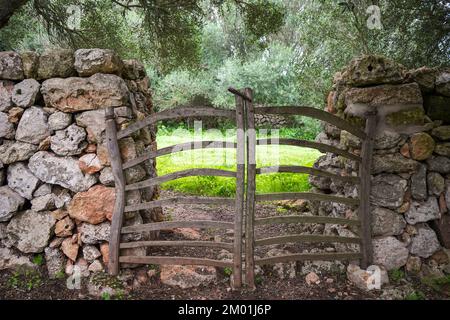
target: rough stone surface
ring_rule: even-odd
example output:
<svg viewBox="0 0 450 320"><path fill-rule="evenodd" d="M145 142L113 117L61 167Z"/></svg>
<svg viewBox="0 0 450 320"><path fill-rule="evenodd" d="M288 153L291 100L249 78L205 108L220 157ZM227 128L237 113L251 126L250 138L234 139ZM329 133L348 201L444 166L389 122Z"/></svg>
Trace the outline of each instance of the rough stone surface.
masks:
<svg viewBox="0 0 450 320"><path fill-rule="evenodd" d="M83 247L83 258L87 260L88 261L92 261L98 258L102 255L100 251L95 246L91 245L87 245Z"/></svg>
<svg viewBox="0 0 450 320"><path fill-rule="evenodd" d="M17 141L5 140L1 146L0 144L0 161L4 164L10 164L16 162L28 160L37 150L37 146L32 144Z"/></svg>
<svg viewBox="0 0 450 320"><path fill-rule="evenodd" d="M426 179L427 175L426 173L427 169L425 165L421 164L417 172L412 175L411 178L411 192L412 198L416 199L417 200L422 201L426 200L428 195L427 186L427 181Z"/></svg>
<svg viewBox="0 0 450 320"><path fill-rule="evenodd" d="M80 127L75 124L72 124L64 130L58 130L51 138L51 148L56 154L64 156L68 156L77 155L81 153L87 146L87 142L85 141L86 133L84 129Z"/></svg>
<svg viewBox="0 0 450 320"><path fill-rule="evenodd" d="M83 112L76 116L76 121L78 125L85 128L88 134L88 141L94 143L98 143L102 141L102 135L105 131L106 127L105 115L104 110L91 110Z"/></svg>
<svg viewBox="0 0 450 320"><path fill-rule="evenodd" d="M408 259L406 266L406 268L405 266L407 272L412 273L418 274L420 272L422 264L421 258L416 256L410 256Z"/></svg>
<svg viewBox="0 0 450 320"><path fill-rule="evenodd" d="M119 78L118 76L106 74L96 74L88 78L74 78L60 79L56 78L47 80L42 84L41 91L45 100L46 106L52 107L64 112L72 112L99 109L109 107L116 107L123 106L128 104L128 89L123 79Z"/></svg>
<svg viewBox="0 0 450 320"><path fill-rule="evenodd" d="M388 130L383 130L383 131L376 134L374 141L374 149L382 150L386 149L390 149L396 147L402 139L401 135L394 131Z"/></svg>
<svg viewBox="0 0 450 320"><path fill-rule="evenodd" d="M402 81L406 71L404 67L398 64L393 61L380 56L372 56L367 55L356 58L351 61L349 66L341 73L341 82L350 85L357 86L364 86L391 83L398 83Z"/></svg>
<svg viewBox="0 0 450 320"><path fill-rule="evenodd" d="M70 260L75 261L76 261L77 255L78 255L79 247L78 243L76 241L74 242L71 237L65 238L61 245L61 249L62 251Z"/></svg>
<svg viewBox="0 0 450 320"><path fill-rule="evenodd" d="M410 208L405 215L406 220L409 224L413 224L413 225L417 223L431 221L429 220L439 219L441 215L439 209L438 200L434 197L430 197L426 202L420 202L412 201Z"/></svg>
<svg viewBox="0 0 450 320"><path fill-rule="evenodd" d="M367 271L354 264L349 264L347 268L347 279L355 285L362 290L369 291L377 289L377 290L381 289L382 285L389 283L388 272L382 267L374 266L370 266L375 270L379 271L379 274L369 271L369 268ZM378 281L377 276L381 276Z"/></svg>
<svg viewBox="0 0 450 320"><path fill-rule="evenodd" d="M450 159L443 156L437 156L427 160L428 170L444 174L450 173Z"/></svg>
<svg viewBox="0 0 450 320"><path fill-rule="evenodd" d="M74 75L74 67L73 69L74 60L73 51L68 49L49 49L42 53L39 59L38 76L38 80L40 80L59 77L64 78Z"/></svg>
<svg viewBox="0 0 450 320"><path fill-rule="evenodd" d="M60 278L63 273L65 268L66 260L62 252L62 251L57 248L53 248L47 247L44 251L45 255L46 265L49 278L52 279Z"/></svg>
<svg viewBox="0 0 450 320"><path fill-rule="evenodd" d="M13 106L11 98L14 85L14 82L6 80L0 80L0 112L5 112L9 110Z"/></svg>
<svg viewBox="0 0 450 320"><path fill-rule="evenodd" d="M68 207L68 211L70 216L75 219L93 224L98 224L106 220L107 216L111 216L113 211L115 199L115 193L114 188L109 188L101 185L97 185L85 192L77 193L73 198Z"/></svg>
<svg viewBox="0 0 450 320"><path fill-rule="evenodd" d="M372 203L376 205L392 209L395 209L401 206L403 203L404 196L407 189L407 181L396 175L390 174L382 174L375 176L372 180L372 185L370 198Z"/></svg>
<svg viewBox="0 0 450 320"><path fill-rule="evenodd" d="M409 149L411 157L415 160L422 161L428 159L432 155L435 145L434 139L426 133L422 132L420 133L413 134L410 140L410 147Z"/></svg>
<svg viewBox="0 0 450 320"><path fill-rule="evenodd" d="M38 197L50 194L51 192L51 185L47 184L42 184L41 186L37 188L35 192L33 194L34 197Z"/></svg>
<svg viewBox="0 0 450 320"><path fill-rule="evenodd" d="M45 151L39 151L30 158L29 164L29 168L35 176L46 183L57 184L74 192L84 192L96 183L96 178L91 175L84 175L79 168L77 160L71 157L64 157L66 158L57 157L50 153Z"/></svg>
<svg viewBox="0 0 450 320"><path fill-rule="evenodd" d="M0 139L3 138L10 139L14 138L15 134L15 132L13 124L9 122L9 118L8 115L2 112L0 112Z"/></svg>
<svg viewBox="0 0 450 320"><path fill-rule="evenodd" d="M16 270L19 268L30 268L32 269L37 267L33 264L28 257L24 256L20 256L13 252L14 251L8 248L4 248L0 247L0 270L10 269L12 270Z"/></svg>
<svg viewBox="0 0 450 320"><path fill-rule="evenodd" d="M450 125L446 126L442 126L435 128L431 131L431 135L436 138L443 141L447 141L450 140Z"/></svg>
<svg viewBox="0 0 450 320"><path fill-rule="evenodd" d="M378 238L373 239L373 261L376 265L380 265L384 266L387 270L398 269L406 264L409 252L402 242L398 241L395 237L389 236L388 237Z"/></svg>
<svg viewBox="0 0 450 320"><path fill-rule="evenodd" d="M445 179L438 173L434 172L430 172L427 176L427 181L428 191L429 195L433 195L439 197L441 193L443 193L445 189Z"/></svg>
<svg viewBox="0 0 450 320"><path fill-rule="evenodd" d="M346 105L351 106L366 105L372 107L394 106L417 105L422 105L423 101L419 86L414 83L409 84L399 85L386 85L363 88L353 88L346 92Z"/></svg>
<svg viewBox="0 0 450 320"><path fill-rule="evenodd" d="M65 237L72 236L73 232L74 231L72 231L75 225L71 218L67 216L61 220L58 221L55 226L55 234L59 237Z"/></svg>
<svg viewBox="0 0 450 320"><path fill-rule="evenodd" d="M31 107L26 110L23 114L18 125L16 132L16 140L28 143L39 145L39 143L50 135L50 131L48 125L48 116L46 112L41 108L37 107Z"/></svg>
<svg viewBox="0 0 450 320"><path fill-rule="evenodd" d="M11 80L22 80L24 77L22 62L19 54L13 51L6 51L4 52L0 52L0 79Z"/></svg>
<svg viewBox="0 0 450 320"><path fill-rule="evenodd" d="M15 214L11 220L7 227L7 231L8 237L12 244L24 253L35 253L42 252L47 245L52 234L55 222L56 222L52 215L48 212L37 212L30 210L29 210Z"/></svg>
<svg viewBox="0 0 450 320"><path fill-rule="evenodd" d="M31 209L35 211L42 211L53 210L56 208L55 203L55 196L52 194L47 194L47 195L36 197L31 200L31 205L32 203Z"/></svg>
<svg viewBox="0 0 450 320"><path fill-rule="evenodd" d="M2 186L0 189L0 204L1 202L0 211L0 222L9 221L13 215L22 208L23 204L24 206L25 199L13 190L7 186Z"/></svg>
<svg viewBox="0 0 450 320"><path fill-rule="evenodd" d="M437 76L436 79L436 90L439 94L450 97L450 72L443 72Z"/></svg>
<svg viewBox="0 0 450 320"><path fill-rule="evenodd" d="M88 153L79 158L79 166L83 173L92 174L98 172L103 169L103 166L95 153Z"/></svg>
<svg viewBox="0 0 450 320"><path fill-rule="evenodd" d="M34 104L39 93L40 85L36 80L32 79L26 79L19 83L14 86L12 94L12 101L15 105L19 107L26 108L30 107Z"/></svg>
<svg viewBox="0 0 450 320"><path fill-rule="evenodd" d="M400 235L403 231L406 226L406 222L402 215L390 210L382 208L376 207L372 211L372 230L373 236L387 236Z"/></svg>
<svg viewBox="0 0 450 320"><path fill-rule="evenodd" d="M123 60L123 76L128 79L132 80L136 80L144 78L146 75L145 67L142 63L137 60L133 59L129 59L131 60Z"/></svg>
<svg viewBox="0 0 450 320"><path fill-rule="evenodd" d="M34 176L24 163L14 163L8 167L7 176L8 186L15 191L20 195L25 198L31 200L33 196L33 193L39 185L40 183L39 179Z"/></svg>
<svg viewBox="0 0 450 320"><path fill-rule="evenodd" d="M419 84L420 88L423 93L430 93L434 91L435 87L435 83L437 71L434 69L426 67L422 67L415 70L410 71L408 75L409 78L415 82Z"/></svg>
<svg viewBox="0 0 450 320"><path fill-rule="evenodd" d="M86 244L96 244L105 241L109 241L110 233L110 226L109 222L104 222L98 225L94 225L87 223L82 223L79 228L81 235L81 241Z"/></svg>
<svg viewBox="0 0 450 320"><path fill-rule="evenodd" d="M122 62L118 55L114 51L107 49L80 49L75 52L75 61L74 66L80 76L90 76L96 73L116 74L120 74L122 69Z"/></svg>
<svg viewBox="0 0 450 320"><path fill-rule="evenodd" d="M438 143L435 148L434 152L439 155L444 156L448 158L450 158L450 142L446 142L444 143Z"/></svg>
<svg viewBox="0 0 450 320"><path fill-rule="evenodd" d="M101 183L107 186L114 186L115 184L114 178L111 167L106 167L102 169L100 174L99 179Z"/></svg>
<svg viewBox="0 0 450 320"><path fill-rule="evenodd" d="M428 225L424 224L417 227L417 235L413 236L411 247L410 249L412 255L413 254L423 258L427 258L440 249L440 245L435 232L428 226Z"/></svg>
<svg viewBox="0 0 450 320"><path fill-rule="evenodd" d="M69 113L59 112L59 111L50 115L48 119L48 124L50 129L55 131L57 130L61 130L65 129L71 124L72 120L72 115Z"/></svg>
<svg viewBox="0 0 450 320"><path fill-rule="evenodd" d="M393 173L412 172L416 170L420 164L416 161L406 158L396 152L395 154L379 155L374 155L373 160L372 173L377 174L382 172Z"/></svg>
<svg viewBox="0 0 450 320"><path fill-rule="evenodd" d="M206 285L212 284L216 282L216 270L214 267L204 266L193 266L185 265L187 266L173 265L162 265L160 275L161 283L171 286L176 286L185 289Z"/></svg>
<svg viewBox="0 0 450 320"><path fill-rule="evenodd" d="M39 65L39 54L33 51L24 51L20 53L20 54L22 62L24 74L25 78L37 78L37 73Z"/></svg>
<svg viewBox="0 0 450 320"><path fill-rule="evenodd" d="M423 126L425 118L425 113L422 105L419 106L409 107L400 111L397 111L387 114L385 118L385 123L398 130L403 127L418 126Z"/></svg>
<svg viewBox="0 0 450 320"><path fill-rule="evenodd" d="M432 120L442 120L446 123L450 123L450 108L448 107L450 104L450 97L439 96L435 95L428 95L424 97L424 106L427 112L428 117Z"/></svg>

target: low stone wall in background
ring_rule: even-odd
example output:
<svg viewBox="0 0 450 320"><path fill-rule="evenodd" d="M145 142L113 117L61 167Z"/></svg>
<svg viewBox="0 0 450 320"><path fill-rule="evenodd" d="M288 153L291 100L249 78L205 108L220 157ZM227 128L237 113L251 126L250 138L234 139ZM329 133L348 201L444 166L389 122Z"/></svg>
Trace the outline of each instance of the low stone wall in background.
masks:
<svg viewBox="0 0 450 320"><path fill-rule="evenodd" d="M450 273L449 261L450 231L450 71L424 68L409 71L392 61L381 57L367 56L355 60L335 77L333 89L328 98L327 110L364 128L363 113L372 107L378 111L378 125L374 145L371 200L372 206L372 224L374 263L385 267L389 270L405 267L408 272L424 275L442 276L443 272ZM327 124L316 140L331 144L359 155L361 142L353 136ZM357 169L353 162L331 154L326 154L317 160L314 167L344 175L357 175ZM310 177L310 182L318 192L328 193L349 197L357 197L357 186L340 183L327 178ZM315 214L349 218L357 215L356 208L335 204L313 202L309 205ZM323 233L354 237L356 231L349 228L327 225ZM347 245L340 245L337 250L358 249Z"/></svg>
<svg viewBox="0 0 450 320"><path fill-rule="evenodd" d="M105 269L108 259L108 245L110 226L115 194L114 183L106 146L104 108L115 107L118 130L152 113L152 105L149 79L142 64L134 60L122 60L112 50L82 49L75 51L58 49L47 51L40 55L34 52L0 52L0 269L33 265L30 259L34 254L44 253L50 277L72 272L74 264L79 266L83 276ZM155 130L146 127L133 136L119 141L123 160L129 160L150 150L156 150ZM133 183L155 175L155 165L152 161L126 170L126 183ZM160 220L160 209L126 214L125 226ZM150 188L140 191L132 191L127 194L127 203L131 204L154 199L158 194L158 189ZM145 249L139 248L134 250L133 255L145 255Z"/></svg>

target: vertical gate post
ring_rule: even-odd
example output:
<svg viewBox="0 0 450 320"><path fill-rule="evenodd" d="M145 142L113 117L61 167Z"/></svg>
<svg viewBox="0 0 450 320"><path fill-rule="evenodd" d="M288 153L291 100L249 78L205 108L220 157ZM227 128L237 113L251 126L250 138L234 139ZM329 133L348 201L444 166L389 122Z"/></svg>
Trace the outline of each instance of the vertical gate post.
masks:
<svg viewBox="0 0 450 320"><path fill-rule="evenodd" d="M108 270L111 275L117 275L119 271L119 252L121 229L123 221L124 208L125 204L125 181L123 171L121 155L117 138L117 131L114 112L114 107L108 107L105 112L106 126L106 135L108 152L115 183L115 204L111 224L111 228L109 246L109 257Z"/></svg>
<svg viewBox="0 0 450 320"><path fill-rule="evenodd" d="M243 221L244 201L245 193L244 195L245 172L245 136L244 113L244 107L243 98L235 93L236 111L237 143L236 160L237 165L236 176L236 189L235 204L236 212L234 222L234 242L233 265L233 288L240 288L242 285L242 227Z"/></svg>
<svg viewBox="0 0 450 320"><path fill-rule="evenodd" d="M256 137L253 98L253 93L251 88L245 88L245 95L251 100L246 100L247 124L247 187L246 210L246 220L245 243L246 247L245 251L246 263L246 283L251 289L255 288L254 275L254 225L255 203L256 181Z"/></svg>
<svg viewBox="0 0 450 320"><path fill-rule="evenodd" d="M365 269L371 264L373 259L372 240L371 215L370 203L371 183L371 173L373 150L373 143L377 122L377 113L374 108L366 113L366 126L365 131L367 138L363 140L361 154L362 162L359 171L359 175L361 180L360 191L360 204L359 209L361 224L361 247L362 255L361 266Z"/></svg>

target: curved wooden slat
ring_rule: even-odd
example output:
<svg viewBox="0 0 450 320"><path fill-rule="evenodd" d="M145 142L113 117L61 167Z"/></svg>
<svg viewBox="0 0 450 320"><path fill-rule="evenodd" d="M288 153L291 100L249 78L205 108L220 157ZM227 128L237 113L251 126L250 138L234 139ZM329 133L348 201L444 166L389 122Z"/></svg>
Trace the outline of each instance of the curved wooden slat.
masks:
<svg viewBox="0 0 450 320"><path fill-rule="evenodd" d="M361 157L358 156L346 151L329 145L311 141L295 139L280 138L278 139L261 139L257 140L257 145L289 145L294 146L311 148L316 149L322 152L328 152L340 155L344 157L358 162L362 161Z"/></svg>
<svg viewBox="0 0 450 320"><path fill-rule="evenodd" d="M268 167L263 167L256 169L256 174L279 173L287 173L285 172L294 173L303 173L318 176L327 177L335 180L339 180L344 182L348 182L356 184L360 184L360 180L358 177L348 176L342 176L338 175L322 170L308 167L300 166L270 166Z"/></svg>
<svg viewBox="0 0 450 320"><path fill-rule="evenodd" d="M252 102L252 98L244 93L234 88L230 87L228 89L229 93L230 92L238 96L239 96L245 100L250 101L248 102Z"/></svg>
<svg viewBox="0 0 450 320"><path fill-rule="evenodd" d="M264 194L256 195L256 201L264 201L287 200L294 200L299 199L317 201L326 201L340 203L348 205L359 205L359 199L348 198L324 194L312 193L301 192L297 193L293 192L291 193L278 193Z"/></svg>
<svg viewBox="0 0 450 320"><path fill-rule="evenodd" d="M200 149L225 148L236 148L237 144L233 142L221 141L194 141L170 146L160 149L156 151L151 151L144 155L138 157L127 162L123 164L123 169L127 169L150 159L153 159L157 157L178 152Z"/></svg>
<svg viewBox="0 0 450 320"><path fill-rule="evenodd" d="M148 264L167 265L198 265L205 266L228 267L232 267L233 263L225 260L220 260L206 259L190 257L177 257L155 256L122 256L118 258L120 263Z"/></svg>
<svg viewBox="0 0 450 320"><path fill-rule="evenodd" d="M255 225L281 224L296 223L307 223L328 224L344 225L355 226L360 226L360 221L351 219L339 218L324 216L279 216L275 217L271 217L265 218L255 219Z"/></svg>
<svg viewBox="0 0 450 320"><path fill-rule="evenodd" d="M255 260L255 264L260 265L268 265L278 263L284 263L294 261L323 261L346 260L357 260L361 258L361 253L319 253L309 254L303 253L305 254L296 254L284 255L273 257L264 258Z"/></svg>
<svg viewBox="0 0 450 320"><path fill-rule="evenodd" d="M255 108L255 114L266 114L289 115L299 115L317 119L328 123L340 129L347 131L352 134L364 140L367 136L365 132L358 127L352 124L345 120L325 111L310 107L298 106L281 106L279 107L267 107Z"/></svg>
<svg viewBox="0 0 450 320"><path fill-rule="evenodd" d="M152 231L164 230L168 230L176 228L206 228L229 229L233 229L234 225L232 222L213 221L207 220L193 220L189 221L169 221L152 223L130 226L124 227L120 230L122 234Z"/></svg>
<svg viewBox="0 0 450 320"><path fill-rule="evenodd" d="M319 243L355 243L359 244L361 241L361 239L356 237L341 237L337 236L315 235L289 235L285 236L280 236L256 240L255 243L258 246L262 246L276 244L282 244L296 242Z"/></svg>
<svg viewBox="0 0 450 320"><path fill-rule="evenodd" d="M120 243L120 247L122 249L142 247L152 247L156 246L167 247L199 247L220 248L229 250L233 250L233 244L231 243L218 242L208 241L137 241L133 242Z"/></svg>
<svg viewBox="0 0 450 320"><path fill-rule="evenodd" d="M166 110L156 113L142 120L132 124L117 133L117 138L120 139L126 137L139 130L147 126L152 125L162 120L167 120L171 119L184 118L198 116L206 116L223 117L233 119L235 118L235 110L230 110L220 109L208 107L182 107L178 108Z"/></svg>
<svg viewBox="0 0 450 320"><path fill-rule="evenodd" d="M126 186L125 191L135 190L144 188L156 185L169 181L185 177L194 176L213 176L232 177L236 178L236 172L224 170L205 168L197 168L195 169L190 169L176 172L162 176L152 178Z"/></svg>
<svg viewBox="0 0 450 320"><path fill-rule="evenodd" d="M126 206L124 212L131 212L141 210L150 209L154 208L168 205L183 204L216 204L227 205L231 206L235 205L235 199L231 198L207 197L179 197L177 198L171 198L151 201L151 202L140 203L140 204Z"/></svg>

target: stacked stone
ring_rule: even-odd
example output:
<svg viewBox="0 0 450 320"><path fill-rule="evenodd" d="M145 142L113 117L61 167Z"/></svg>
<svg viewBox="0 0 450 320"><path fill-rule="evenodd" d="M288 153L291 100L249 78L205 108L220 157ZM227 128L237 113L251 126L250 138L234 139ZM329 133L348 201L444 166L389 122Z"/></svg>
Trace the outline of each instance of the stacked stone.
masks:
<svg viewBox="0 0 450 320"><path fill-rule="evenodd" d="M374 263L385 266L388 270L405 267L407 271L428 275L441 275L445 272L449 273L450 219L450 71L425 68L409 71L402 66L382 57L372 56L363 56L352 61L349 66L335 76L333 89L328 98L327 111L364 128L364 113L375 108L379 116L374 145L372 176L371 204ZM322 133L317 137L317 141L333 145L359 155L362 141L345 131L341 131L330 125L325 125ZM358 194L357 186L341 183L331 179L310 176L310 182L318 192L335 194L340 196L356 198ZM317 160L314 167L342 175L357 175L357 166L351 161L332 154L326 154ZM357 215L357 208L336 204L313 202L309 205L315 214L352 218ZM324 233L355 237L356 231L348 228L326 225ZM337 251L358 250L358 246L336 245Z"/></svg>
<svg viewBox="0 0 450 320"><path fill-rule="evenodd" d="M76 51L57 49L44 52L40 55L34 52L0 52L0 269L30 264L30 254L44 253L50 277L55 277L62 272L71 273L74 265L79 266L83 275L103 270L108 260L108 244L115 193L114 183L106 146L104 108L115 107L117 128L121 129L151 113L152 107L149 80L142 64L134 60L122 60L112 50L92 49L81 49ZM119 142L124 162L156 148L154 128L146 128ZM134 183L155 175L155 165L152 161L126 170L126 183ZM158 210L127 213L125 225L141 224L145 221L159 219ZM155 199L158 189L151 188L141 191L134 191L127 194L127 204ZM144 255L141 249L130 249L134 255ZM143 238L134 236L134 240ZM129 237L123 241L133 240Z"/></svg>
<svg viewBox="0 0 450 320"><path fill-rule="evenodd" d="M256 128L265 129L277 129L289 127L293 127L297 125L294 117L292 116L281 115L267 114L255 114L255 124ZM261 105L255 105L255 108L264 107Z"/></svg>

